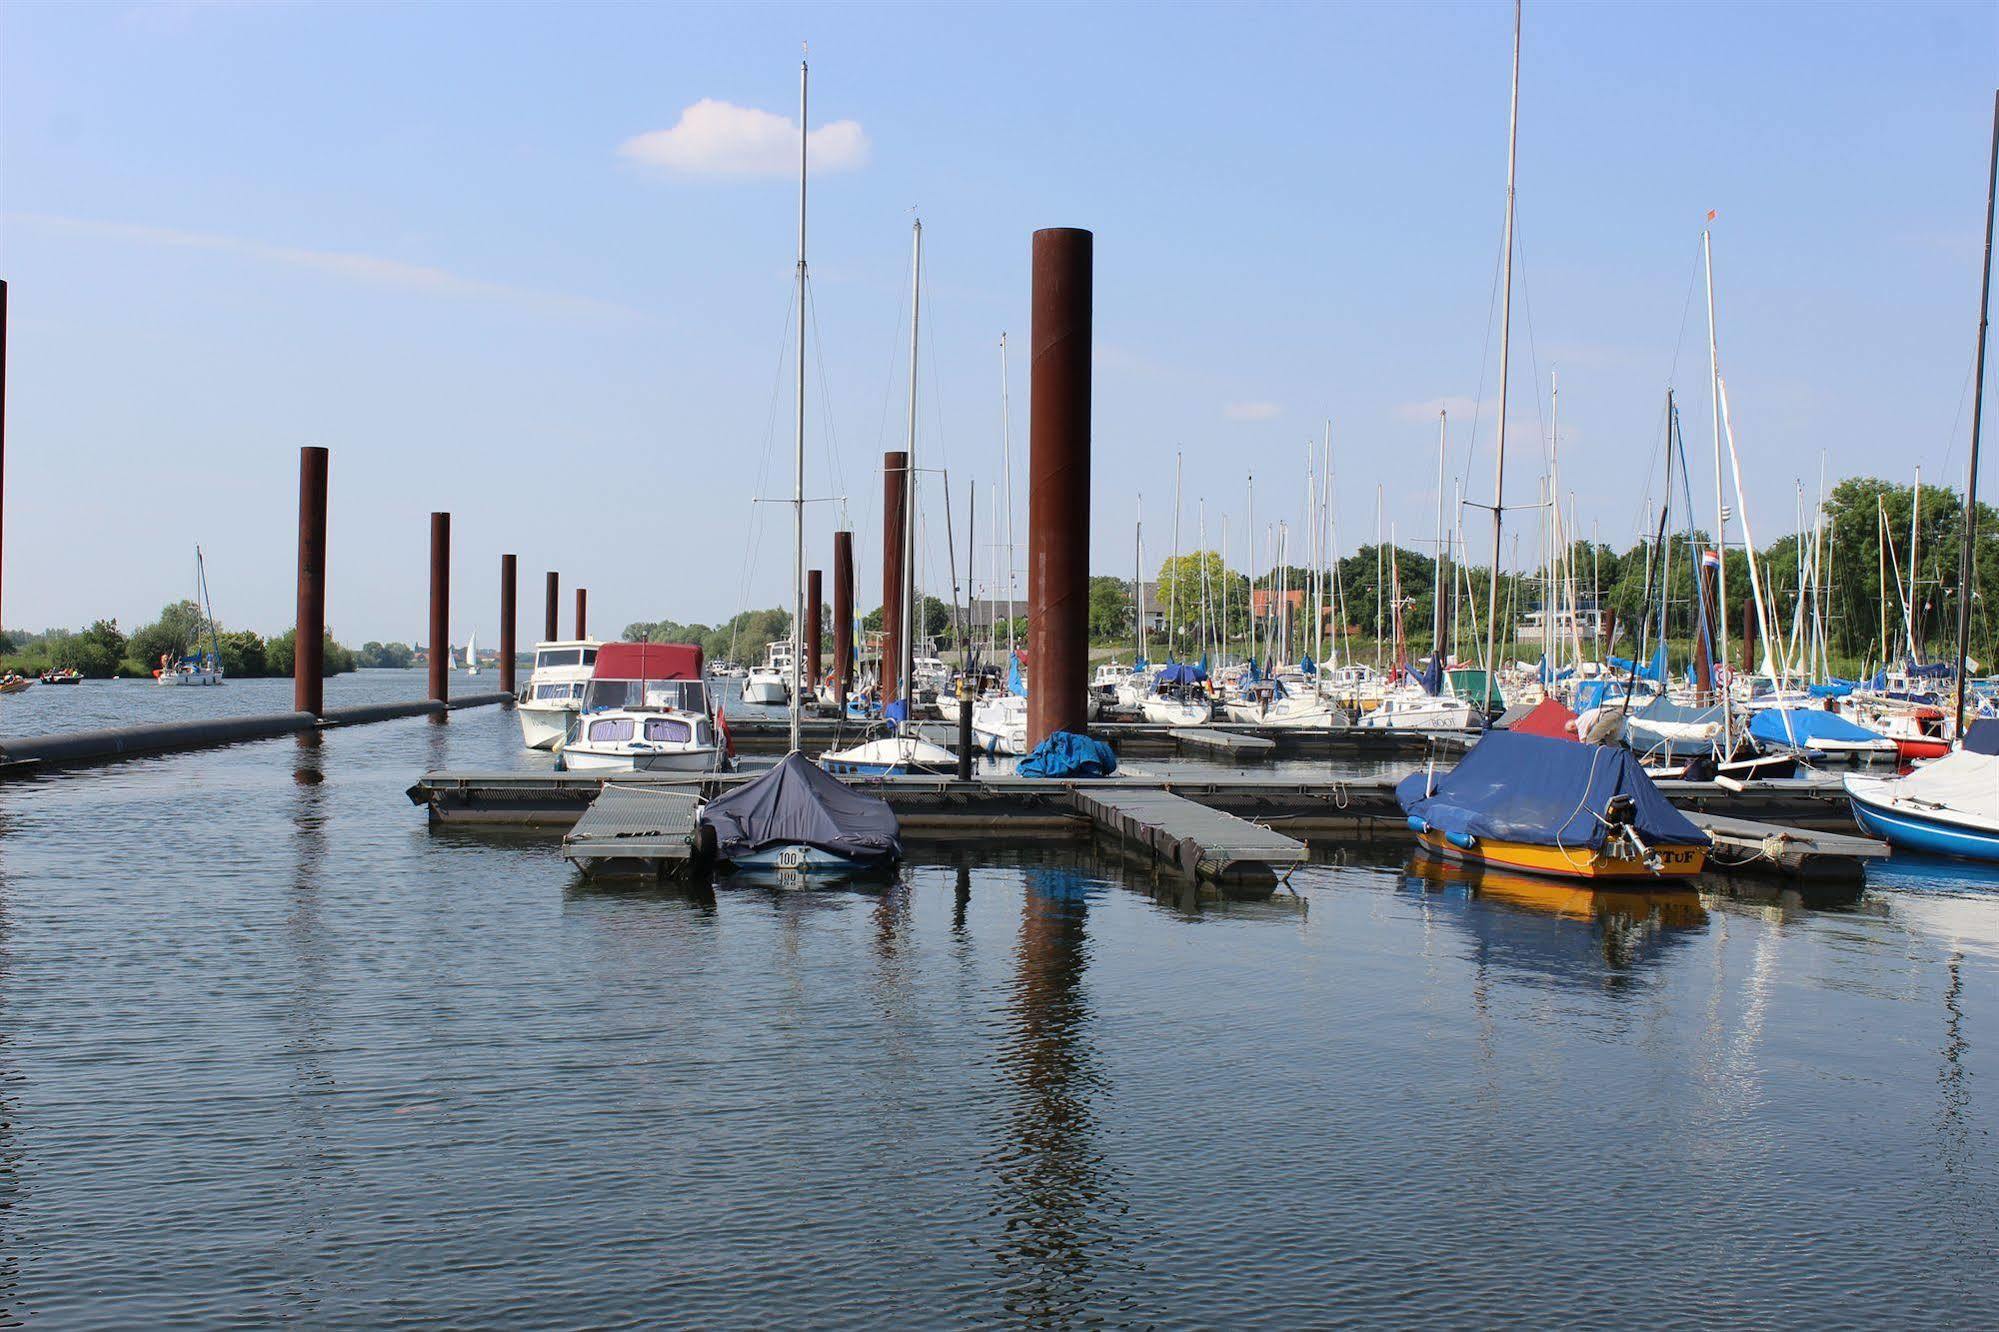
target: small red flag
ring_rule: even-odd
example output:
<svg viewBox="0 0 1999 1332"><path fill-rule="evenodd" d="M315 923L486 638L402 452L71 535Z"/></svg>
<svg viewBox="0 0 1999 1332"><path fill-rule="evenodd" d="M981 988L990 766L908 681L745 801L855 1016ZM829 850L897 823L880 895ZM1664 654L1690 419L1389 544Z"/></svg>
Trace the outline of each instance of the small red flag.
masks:
<svg viewBox="0 0 1999 1332"><path fill-rule="evenodd" d="M1718 215L1717 211L1710 209L1706 216L1706 220L1711 222L1716 219Z"/></svg>
<svg viewBox="0 0 1999 1332"><path fill-rule="evenodd" d="M736 753L732 736L726 720L725 706L718 703L716 711L716 729L721 740L724 754L733 759Z"/></svg>

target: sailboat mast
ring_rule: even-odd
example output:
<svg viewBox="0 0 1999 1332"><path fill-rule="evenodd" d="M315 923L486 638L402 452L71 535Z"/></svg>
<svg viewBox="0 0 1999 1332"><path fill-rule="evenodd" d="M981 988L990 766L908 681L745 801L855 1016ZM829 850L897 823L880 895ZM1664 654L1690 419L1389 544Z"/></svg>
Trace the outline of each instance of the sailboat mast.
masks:
<svg viewBox="0 0 1999 1332"><path fill-rule="evenodd" d="M1179 623L1177 619L1178 561L1180 550L1180 530L1182 454L1176 450L1175 497L1175 509L1173 517L1172 562L1168 567L1171 571L1169 582L1169 610L1167 630L1168 636L1167 652L1169 661L1177 660L1177 647Z"/></svg>
<svg viewBox="0 0 1999 1332"><path fill-rule="evenodd" d="M1508 176L1504 245L1499 383L1499 414L1495 455L1495 487L1493 505L1492 565L1488 594L1488 616L1485 667L1488 674L1482 707L1489 707L1497 661L1498 588L1501 568L1504 495L1503 488L1509 381L1510 315L1517 162L1517 140L1521 26L1521 0L1515 0L1514 42L1509 121Z"/></svg>
<svg viewBox="0 0 1999 1332"><path fill-rule="evenodd" d="M1955 735L1963 734L1974 549L1977 519L1976 494L1980 442L1992 256L1995 190L1999 190L1999 93L1996 92L1990 166L1988 174L1988 208L1975 363L1975 383L1962 542L1960 553L1958 614L1956 640L1956 685L1954 697Z"/></svg>
<svg viewBox="0 0 1999 1332"><path fill-rule="evenodd" d="M808 86L809 70L807 62L800 61L800 165L799 180L797 284L796 408L795 421L793 608L790 629L790 678L786 681L789 704L789 750L796 753L800 748L802 682L800 673L803 656L801 637L804 607L804 536L803 529L805 446L807 290L806 226L807 216Z"/></svg>
<svg viewBox="0 0 1999 1332"><path fill-rule="evenodd" d="M1011 467L1010 420L1006 333L1000 335L1000 353L1002 377L1003 471L1005 488L1006 532L1008 645L1010 654L1015 650L1015 590L1014 503Z"/></svg>
<svg viewBox="0 0 1999 1332"><path fill-rule="evenodd" d="M902 660L895 664L902 684L898 696L913 710L913 662L916 654L914 633L923 620L915 607L917 554L918 472L917 462L918 378L922 225L919 217L912 224L912 296L910 331L905 515L903 617L901 648Z"/></svg>
<svg viewBox="0 0 1999 1332"><path fill-rule="evenodd" d="M1436 516L1436 552L1433 579L1433 629L1432 652L1434 657L1443 648L1444 561L1445 530L1442 486L1444 482L1446 454L1447 411L1440 408L1437 479Z"/></svg>
<svg viewBox="0 0 1999 1332"><path fill-rule="evenodd" d="M1716 584L1716 624L1715 655L1725 668L1728 659L1728 604L1726 581L1726 531L1727 511L1725 507L1722 458L1723 443L1717 337L1713 288L1710 230L1703 228L1702 239L1710 352L1711 388L1714 445L1714 482L1716 523L1715 546L1719 559ZM1729 690L1723 689L1722 696L1725 721L1729 706Z"/></svg>
<svg viewBox="0 0 1999 1332"><path fill-rule="evenodd" d="M1911 664L1921 661L1918 643L1918 618L1921 612L1919 597L1920 509L1922 494L1920 465L1914 468L1914 485L1911 520L1910 564L1908 602L1908 648Z"/></svg>

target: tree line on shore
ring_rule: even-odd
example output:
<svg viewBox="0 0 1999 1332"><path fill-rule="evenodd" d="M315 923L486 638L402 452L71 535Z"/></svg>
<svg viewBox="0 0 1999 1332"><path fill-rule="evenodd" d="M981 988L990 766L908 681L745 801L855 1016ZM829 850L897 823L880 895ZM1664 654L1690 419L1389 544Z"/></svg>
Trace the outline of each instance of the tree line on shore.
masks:
<svg viewBox="0 0 1999 1332"><path fill-rule="evenodd" d="M149 678L164 657L174 660L209 649L207 626L198 606L189 599L168 604L156 619L127 634L114 619L99 619L80 629L51 629L33 633L12 630L0 635L0 668L31 676L50 669L74 669L88 678ZM231 630L217 624L214 645L227 678L289 677L293 672L297 636L294 629L267 638L250 630ZM406 668L414 664L415 652L407 645L370 642L357 650L337 642L329 631L323 639L323 673L330 677L364 667Z"/></svg>

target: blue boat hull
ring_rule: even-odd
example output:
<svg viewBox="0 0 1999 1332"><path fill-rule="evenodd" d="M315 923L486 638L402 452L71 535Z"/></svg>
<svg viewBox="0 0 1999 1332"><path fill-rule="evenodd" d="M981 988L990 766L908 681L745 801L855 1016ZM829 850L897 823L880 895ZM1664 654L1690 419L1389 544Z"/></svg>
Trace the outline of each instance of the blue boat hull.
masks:
<svg viewBox="0 0 1999 1332"><path fill-rule="evenodd" d="M1999 835L1903 810L1885 808L1849 794L1854 819L1863 830L1890 843L1893 847L1956 858L1999 862Z"/></svg>

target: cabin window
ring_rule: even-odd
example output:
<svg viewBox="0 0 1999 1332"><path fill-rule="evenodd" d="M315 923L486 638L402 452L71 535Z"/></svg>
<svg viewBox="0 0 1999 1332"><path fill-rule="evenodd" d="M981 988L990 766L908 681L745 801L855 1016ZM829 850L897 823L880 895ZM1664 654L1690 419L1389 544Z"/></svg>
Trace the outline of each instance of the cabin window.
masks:
<svg viewBox="0 0 1999 1332"><path fill-rule="evenodd" d="M538 700L567 700L577 696L578 686L566 682L556 684L544 684L536 686L534 697Z"/></svg>
<svg viewBox="0 0 1999 1332"><path fill-rule="evenodd" d="M707 721L703 720L696 723L694 731L696 744L706 746L713 744L713 739L710 725Z"/></svg>
<svg viewBox="0 0 1999 1332"><path fill-rule="evenodd" d="M536 663L537 669L548 667L572 667L578 665L583 658L577 649L551 649L537 653Z"/></svg>
<svg viewBox="0 0 1999 1332"><path fill-rule="evenodd" d="M645 727L645 738L650 741L659 741L671 743L687 743L693 736L692 727L685 721L673 718L655 718L647 720Z"/></svg>
<svg viewBox="0 0 1999 1332"><path fill-rule="evenodd" d="M583 649L581 656L582 664L587 665L593 665L597 657L597 649L593 648Z"/></svg>
<svg viewBox="0 0 1999 1332"><path fill-rule="evenodd" d="M589 729L589 739L593 742L613 742L631 740L634 734L634 724L632 719L627 717L598 720L592 723Z"/></svg>

